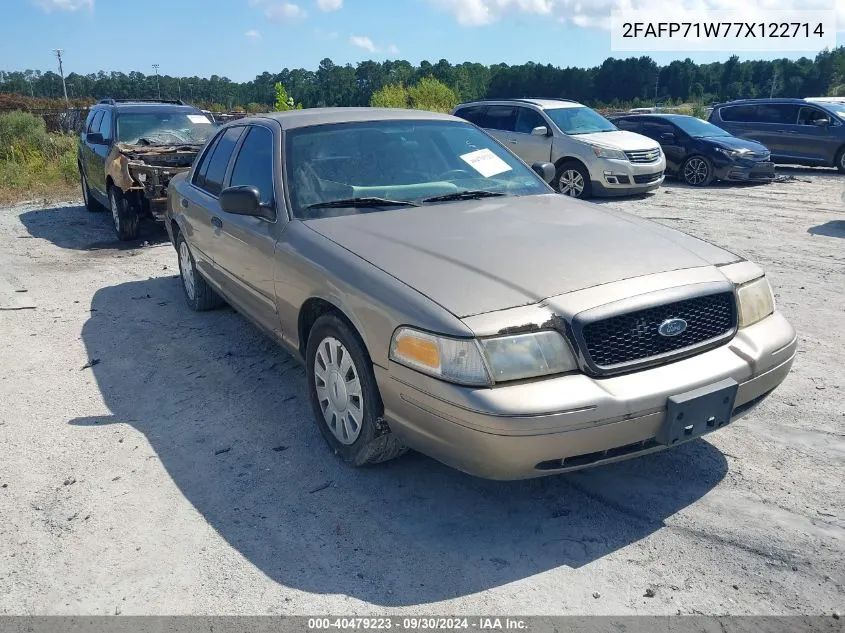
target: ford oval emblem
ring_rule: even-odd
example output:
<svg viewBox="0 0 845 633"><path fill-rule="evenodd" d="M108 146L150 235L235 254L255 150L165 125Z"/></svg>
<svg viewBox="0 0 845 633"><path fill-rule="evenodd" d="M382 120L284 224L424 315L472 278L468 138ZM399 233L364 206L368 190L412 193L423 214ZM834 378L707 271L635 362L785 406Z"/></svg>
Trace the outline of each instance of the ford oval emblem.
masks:
<svg viewBox="0 0 845 633"><path fill-rule="evenodd" d="M661 323L658 328L658 332L661 336L668 337L672 337L682 334L687 328L687 322L680 318L670 318Z"/></svg>

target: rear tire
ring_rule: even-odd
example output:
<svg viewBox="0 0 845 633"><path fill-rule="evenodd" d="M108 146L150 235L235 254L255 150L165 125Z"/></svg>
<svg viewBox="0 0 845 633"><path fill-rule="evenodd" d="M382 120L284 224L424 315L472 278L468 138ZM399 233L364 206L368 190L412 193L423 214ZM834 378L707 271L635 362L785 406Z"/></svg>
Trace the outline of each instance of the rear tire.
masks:
<svg viewBox="0 0 845 633"><path fill-rule="evenodd" d="M573 161L569 161L561 164L558 168L554 179L551 184L556 191L560 194L579 199L586 199L592 196L591 186L591 182L589 174L585 167L579 163Z"/></svg>
<svg viewBox="0 0 845 633"><path fill-rule="evenodd" d="M132 208L124 194L116 187L112 185L109 189L109 202L114 226L117 236L120 241L129 241L137 239L140 231L140 219L138 213Z"/></svg>
<svg viewBox="0 0 845 633"><path fill-rule="evenodd" d="M360 338L346 322L334 314L325 314L317 319L309 333L306 349L306 373L310 398L315 421L329 447L348 464L357 467L383 462L398 457L407 450L391 432L383 418L383 406L373 373L371 361Z"/></svg>
<svg viewBox="0 0 845 633"><path fill-rule="evenodd" d="M85 209L91 212L102 212L104 209L102 205L91 195L90 187L88 185L87 178L80 165L80 181Z"/></svg>
<svg viewBox="0 0 845 633"><path fill-rule="evenodd" d="M191 309L198 312L210 310L222 306L225 302L212 288L196 269L195 262L185 239L179 232L176 239L176 246L179 259L180 277L186 302Z"/></svg>
<svg viewBox="0 0 845 633"><path fill-rule="evenodd" d="M838 151L836 158L835 165L840 173L845 173L845 146Z"/></svg>
<svg viewBox="0 0 845 633"><path fill-rule="evenodd" d="M681 176L685 183L691 186L702 187L711 184L714 178L714 170L712 165L708 159L702 156L695 155L688 158L681 166Z"/></svg>

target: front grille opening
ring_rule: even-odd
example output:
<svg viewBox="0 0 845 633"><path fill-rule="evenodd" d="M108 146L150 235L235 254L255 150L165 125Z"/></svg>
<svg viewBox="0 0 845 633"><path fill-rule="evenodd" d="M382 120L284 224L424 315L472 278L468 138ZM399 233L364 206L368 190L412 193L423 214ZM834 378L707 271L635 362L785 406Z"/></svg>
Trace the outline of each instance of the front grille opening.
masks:
<svg viewBox="0 0 845 633"><path fill-rule="evenodd" d="M649 163L657 161L660 156L660 150L656 148L649 150L641 150L625 151L626 156L631 163Z"/></svg>
<svg viewBox="0 0 845 633"><path fill-rule="evenodd" d="M735 300L732 291L715 294L683 300L656 307L636 311L589 323L583 326L582 332L587 354L593 363L602 369L643 360L692 347L729 334L736 326ZM661 324L668 319L684 319L687 328L678 336L663 336L657 331Z"/></svg>
<svg viewBox="0 0 845 633"><path fill-rule="evenodd" d="M647 184L655 182L659 180L663 176L663 172L658 172L651 174L643 174L634 176L634 182L637 184Z"/></svg>
<svg viewBox="0 0 845 633"><path fill-rule="evenodd" d="M659 446L655 438L650 439L630 444L601 451L583 454L565 458L544 461L539 463L535 467L536 470L546 471L585 466L604 460L631 454L647 450Z"/></svg>

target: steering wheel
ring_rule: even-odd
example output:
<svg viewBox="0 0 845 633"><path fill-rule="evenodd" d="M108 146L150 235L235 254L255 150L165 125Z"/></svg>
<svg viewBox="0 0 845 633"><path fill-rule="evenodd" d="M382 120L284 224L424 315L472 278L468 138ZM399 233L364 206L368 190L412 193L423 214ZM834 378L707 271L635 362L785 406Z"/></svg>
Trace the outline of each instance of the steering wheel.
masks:
<svg viewBox="0 0 845 633"><path fill-rule="evenodd" d="M438 176L438 179L442 180L446 180L468 178L472 178L477 177L467 170L463 169L452 169Z"/></svg>

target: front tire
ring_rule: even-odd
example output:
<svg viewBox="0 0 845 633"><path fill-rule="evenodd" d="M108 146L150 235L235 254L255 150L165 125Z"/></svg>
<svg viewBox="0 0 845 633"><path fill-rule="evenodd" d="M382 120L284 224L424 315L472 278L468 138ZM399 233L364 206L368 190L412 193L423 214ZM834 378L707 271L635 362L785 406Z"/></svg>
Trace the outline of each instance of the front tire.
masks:
<svg viewBox="0 0 845 633"><path fill-rule="evenodd" d="M681 175L685 183L691 186L701 187L709 185L713 181L714 175L713 167L708 159L702 156L690 156L683 164L681 168Z"/></svg>
<svg viewBox="0 0 845 633"><path fill-rule="evenodd" d="M316 423L329 447L348 464L357 467L391 460L407 450L392 434L382 418L383 407L373 373L371 361L359 337L346 322L334 314L327 314L318 318L309 334L306 350L306 374L308 381L309 394Z"/></svg>
<svg viewBox="0 0 845 633"><path fill-rule="evenodd" d="M109 187L109 200L111 213L116 234L120 241L129 241L137 239L140 231L140 219L136 211L132 208L124 194L115 186Z"/></svg>
<svg viewBox="0 0 845 633"><path fill-rule="evenodd" d="M191 309L198 312L205 311L219 307L224 304L223 299L215 292L204 278L197 271L194 259L185 238L179 233L177 237L177 251L179 259L180 277L186 302Z"/></svg>
<svg viewBox="0 0 845 633"><path fill-rule="evenodd" d="M581 164L574 162L565 162L558 167L555 178L552 182L553 188L560 194L579 199L585 199L591 197L591 180L588 172Z"/></svg>

